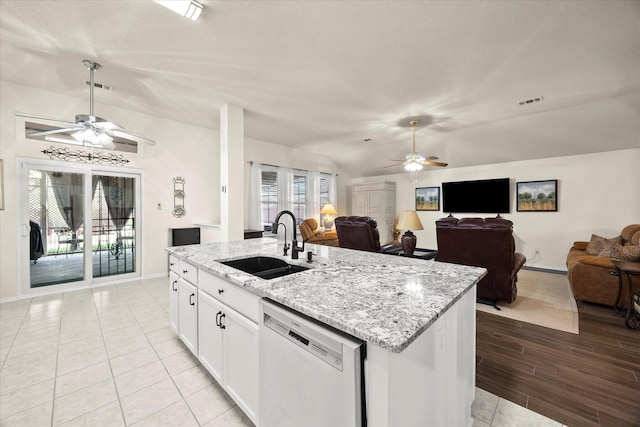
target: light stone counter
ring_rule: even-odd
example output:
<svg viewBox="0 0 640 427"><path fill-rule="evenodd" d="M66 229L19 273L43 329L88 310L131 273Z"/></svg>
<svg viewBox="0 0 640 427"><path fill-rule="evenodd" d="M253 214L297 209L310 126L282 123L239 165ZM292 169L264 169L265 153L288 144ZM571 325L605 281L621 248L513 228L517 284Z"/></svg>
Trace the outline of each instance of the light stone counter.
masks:
<svg viewBox="0 0 640 427"><path fill-rule="evenodd" d="M229 242L173 247L166 249L169 253L215 275L219 276L260 296L265 297L363 340L395 353L400 353L451 307L486 274L486 269L325 246L307 245L297 261L282 255L281 245L273 237ZM258 255L280 258L290 263L310 267L306 271L270 280L265 280L224 265L218 262ZM306 251L314 251L312 263L306 261Z"/></svg>

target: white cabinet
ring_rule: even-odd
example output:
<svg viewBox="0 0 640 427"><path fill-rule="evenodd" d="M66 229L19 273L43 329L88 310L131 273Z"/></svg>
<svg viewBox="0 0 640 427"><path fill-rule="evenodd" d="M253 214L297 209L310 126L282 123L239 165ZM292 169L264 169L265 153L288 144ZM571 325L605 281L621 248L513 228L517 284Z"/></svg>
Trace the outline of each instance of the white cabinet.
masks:
<svg viewBox="0 0 640 427"><path fill-rule="evenodd" d="M258 393L258 329L259 297L204 271L199 271L198 341L200 361L254 423L257 423Z"/></svg>
<svg viewBox="0 0 640 427"><path fill-rule="evenodd" d="M223 344L224 376L224 384L228 393L246 413L253 422L257 424L258 392L258 325L227 306L224 310L225 317L223 321L225 326Z"/></svg>
<svg viewBox="0 0 640 427"><path fill-rule="evenodd" d="M178 284L179 276L174 272L170 270L169 277L169 313L170 325L176 334L179 334L179 289Z"/></svg>
<svg viewBox="0 0 640 427"><path fill-rule="evenodd" d="M352 188L352 215L361 216L368 216L376 219L380 236L380 243L384 244L392 240L393 236L393 225L396 212L395 200L396 198L396 187L394 182L382 182L384 183L372 184L354 185Z"/></svg>
<svg viewBox="0 0 640 427"><path fill-rule="evenodd" d="M179 308L179 335L182 340L194 355L198 356L198 299L197 288L180 276L178 280Z"/></svg>
<svg viewBox="0 0 640 427"><path fill-rule="evenodd" d="M199 357L201 362L217 381L222 384L223 357L222 342L223 329L220 328L220 320L223 310L223 305L216 299L199 289L199 306L198 321L200 326L198 331L199 351Z"/></svg>

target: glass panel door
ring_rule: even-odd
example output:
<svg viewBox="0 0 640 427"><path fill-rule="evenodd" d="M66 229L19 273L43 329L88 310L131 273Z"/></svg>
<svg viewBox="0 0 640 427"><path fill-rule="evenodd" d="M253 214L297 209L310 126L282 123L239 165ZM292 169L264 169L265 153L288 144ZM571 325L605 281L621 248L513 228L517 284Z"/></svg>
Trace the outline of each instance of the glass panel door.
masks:
<svg viewBox="0 0 640 427"><path fill-rule="evenodd" d="M57 286L56 291L66 291L112 280L115 275L128 278L140 276L140 227L136 221L139 214L141 173L135 170L114 169L91 165L78 165L46 160L25 159L20 161L19 171L20 191L19 198L21 231L19 280L22 295L51 293L50 286Z"/></svg>
<svg viewBox="0 0 640 427"><path fill-rule="evenodd" d="M92 202L92 220L93 278L136 272L136 178L124 176L94 175L92 179L97 183Z"/></svg>
<svg viewBox="0 0 640 427"><path fill-rule="evenodd" d="M30 287L32 288L85 280L84 254L85 237L84 222L84 174L50 170L28 169L29 199L29 233Z"/></svg>

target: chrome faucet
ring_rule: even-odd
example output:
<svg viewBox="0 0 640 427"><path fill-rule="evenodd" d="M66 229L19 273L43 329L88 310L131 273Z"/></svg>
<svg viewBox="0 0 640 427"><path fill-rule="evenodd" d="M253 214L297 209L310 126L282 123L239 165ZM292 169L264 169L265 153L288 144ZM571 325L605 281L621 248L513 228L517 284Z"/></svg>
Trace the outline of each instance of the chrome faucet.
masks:
<svg viewBox="0 0 640 427"><path fill-rule="evenodd" d="M293 237L291 245L291 249L292 251L291 255L292 259L298 259L298 252L304 252L304 241L302 242L302 246L298 247L297 237L296 230L296 220L294 214L290 211L284 210L279 212L276 217L272 227L272 233L277 234L279 224L280 217L285 214L291 216L293 224ZM286 225L285 227L285 238L284 255L287 256L287 251L289 247L286 240Z"/></svg>

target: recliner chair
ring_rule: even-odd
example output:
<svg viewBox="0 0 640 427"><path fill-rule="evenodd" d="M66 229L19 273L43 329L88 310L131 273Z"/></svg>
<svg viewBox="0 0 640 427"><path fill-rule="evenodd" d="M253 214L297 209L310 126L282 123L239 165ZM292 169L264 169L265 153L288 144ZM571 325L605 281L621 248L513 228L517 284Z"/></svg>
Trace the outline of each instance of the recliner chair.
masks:
<svg viewBox="0 0 640 427"><path fill-rule="evenodd" d="M307 243L315 244L338 247L338 237L336 231L326 231L322 233L318 233L318 226L317 221L313 218L306 218L300 225L300 231L303 241Z"/></svg>
<svg viewBox="0 0 640 427"><path fill-rule="evenodd" d="M479 302L488 303L495 306L497 301L513 302L517 295L517 273L526 261L525 255L516 252L511 221L503 218L462 218L449 217L436 220L436 229L438 249L437 261L481 267L486 268L489 272L477 285L477 298Z"/></svg>
<svg viewBox="0 0 640 427"><path fill-rule="evenodd" d="M391 249L397 249L399 244L389 244L381 247L379 239L379 233L376 220L372 217L350 216L342 216L335 218L334 222L338 237L339 247L344 248L374 252L385 252Z"/></svg>

